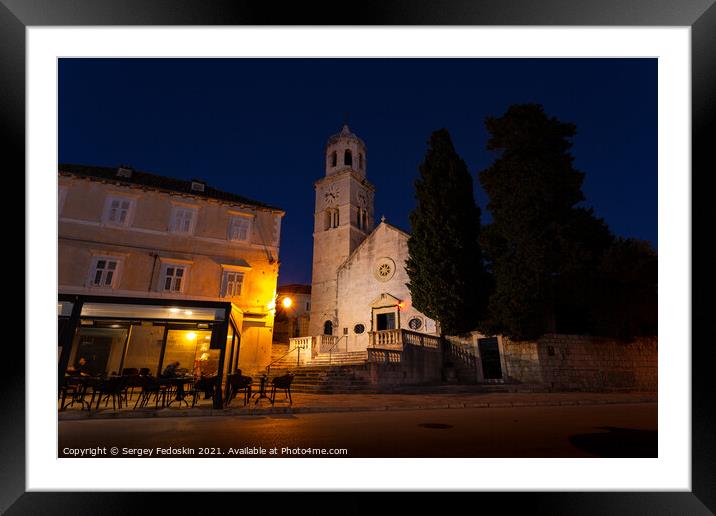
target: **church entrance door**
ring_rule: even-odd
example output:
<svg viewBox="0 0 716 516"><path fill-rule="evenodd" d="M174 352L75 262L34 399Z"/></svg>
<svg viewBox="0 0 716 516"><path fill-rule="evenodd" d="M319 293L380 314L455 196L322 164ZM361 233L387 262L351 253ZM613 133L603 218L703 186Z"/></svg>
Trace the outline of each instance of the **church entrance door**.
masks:
<svg viewBox="0 0 716 516"><path fill-rule="evenodd" d="M377 331L387 330L391 330L396 328L396 320L395 313L391 312L392 313L382 313L376 314L376 327Z"/></svg>

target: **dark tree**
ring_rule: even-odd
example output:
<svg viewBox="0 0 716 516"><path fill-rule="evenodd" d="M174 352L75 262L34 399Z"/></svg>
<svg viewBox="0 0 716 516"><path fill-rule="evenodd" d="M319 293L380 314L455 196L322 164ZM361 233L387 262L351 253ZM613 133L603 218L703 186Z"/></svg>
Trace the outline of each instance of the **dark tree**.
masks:
<svg viewBox="0 0 716 516"><path fill-rule="evenodd" d="M492 216L492 223L484 229L483 248L495 285L489 302L487 322L482 327L487 331L504 334L514 338L536 338L547 332L586 332L590 330L589 307L595 282L594 273L613 238L604 222L594 216L592 210L577 206L585 199L581 190L584 174L573 167L570 140L576 133L575 126L547 116L540 104L512 105L502 117L487 117L486 126L490 136L486 148L500 152L493 164L479 174L480 181L489 198L488 208Z"/></svg>
<svg viewBox="0 0 716 516"><path fill-rule="evenodd" d="M635 239L618 238L605 254L599 268L599 279L592 309L592 315L597 332L629 341L637 336L648 336L657 335L658 327L658 260L656 252L648 242Z"/></svg>
<svg viewBox="0 0 716 516"><path fill-rule="evenodd" d="M411 236L408 241L409 258L406 264L412 301L415 308L439 323L443 334L458 334L474 330L484 315L489 286L488 278L485 273L480 245L480 211L474 200L472 180L465 163L455 151L448 130L442 129L431 134L425 159L419 168L420 176L415 183L417 206L410 216Z"/></svg>

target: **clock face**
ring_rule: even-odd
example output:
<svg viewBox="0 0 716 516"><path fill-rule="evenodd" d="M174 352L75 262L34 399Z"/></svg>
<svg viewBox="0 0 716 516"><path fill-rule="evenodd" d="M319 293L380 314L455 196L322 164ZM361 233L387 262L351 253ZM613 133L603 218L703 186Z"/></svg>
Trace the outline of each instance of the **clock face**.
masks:
<svg viewBox="0 0 716 516"><path fill-rule="evenodd" d="M331 204L335 203L339 198L339 191L336 187L331 187L325 191L324 196L325 203L330 205Z"/></svg>

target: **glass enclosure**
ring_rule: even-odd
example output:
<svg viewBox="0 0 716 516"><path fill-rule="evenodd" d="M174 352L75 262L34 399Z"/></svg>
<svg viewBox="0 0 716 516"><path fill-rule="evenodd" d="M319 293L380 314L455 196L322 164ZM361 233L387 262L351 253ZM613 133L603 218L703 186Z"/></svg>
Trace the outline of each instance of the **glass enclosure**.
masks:
<svg viewBox="0 0 716 516"><path fill-rule="evenodd" d="M220 376L223 381L238 359L238 339L231 321L225 320L231 305L227 303L215 303L178 301L176 306L158 303L153 300L121 298L109 300L91 296L77 296L74 302L63 300L71 296L62 296L58 304L58 365L60 377L76 374L88 374L92 376L107 376L139 373L159 376L170 363L178 362L177 371L196 378ZM80 301L79 321L71 322L73 305ZM63 344L69 348L63 350Z"/></svg>
<svg viewBox="0 0 716 516"><path fill-rule="evenodd" d="M85 373L94 376L105 374L118 374L122 359L123 352L128 332L128 326L116 323L104 326L96 326L85 323L78 331L72 346L68 369L79 370L81 359L84 359Z"/></svg>
<svg viewBox="0 0 716 516"><path fill-rule="evenodd" d="M127 369L146 370L152 375L158 375L160 366L160 358L166 326L162 324L157 324L150 322L145 322L132 325L122 368L123 371Z"/></svg>

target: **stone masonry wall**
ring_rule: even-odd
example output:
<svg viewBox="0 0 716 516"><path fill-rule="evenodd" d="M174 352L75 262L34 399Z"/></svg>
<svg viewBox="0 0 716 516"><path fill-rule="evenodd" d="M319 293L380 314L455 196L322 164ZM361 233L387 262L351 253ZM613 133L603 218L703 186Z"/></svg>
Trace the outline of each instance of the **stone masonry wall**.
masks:
<svg viewBox="0 0 716 516"><path fill-rule="evenodd" d="M441 380L442 370L442 353L438 350L413 346L405 346L401 353L401 357L399 362L368 363L371 385L385 387L405 385L438 384Z"/></svg>
<svg viewBox="0 0 716 516"><path fill-rule="evenodd" d="M574 335L562 335L548 334L536 341L514 341L504 338L505 374L506 380L521 383L541 383L547 387L559 390L619 390L656 391L658 384L657 363L658 337L639 338L632 342L625 343L603 338Z"/></svg>

